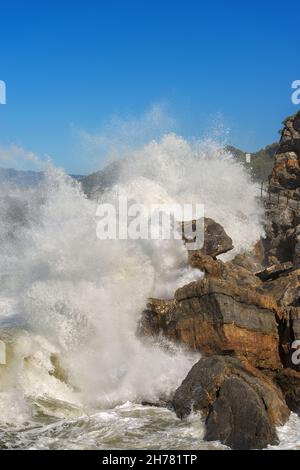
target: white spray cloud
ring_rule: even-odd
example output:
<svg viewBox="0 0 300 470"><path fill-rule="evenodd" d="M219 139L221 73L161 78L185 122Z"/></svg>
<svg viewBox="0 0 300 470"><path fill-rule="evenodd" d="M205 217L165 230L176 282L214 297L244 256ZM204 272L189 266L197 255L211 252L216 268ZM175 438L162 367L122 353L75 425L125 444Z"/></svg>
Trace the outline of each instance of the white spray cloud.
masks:
<svg viewBox="0 0 300 470"><path fill-rule="evenodd" d="M7 168L13 168L19 170L30 169L37 169L41 165L41 161L39 157L33 152L25 149L21 146L17 144L13 143L7 146L0 146L0 167Z"/></svg>
<svg viewBox="0 0 300 470"><path fill-rule="evenodd" d="M138 116L126 116L114 115L98 130L94 132L87 131L83 129L79 129L74 126L72 127L73 135L79 147L79 152L77 160L82 161L82 165L89 173L97 170L105 164L111 161L119 158L127 152L150 141L150 140L159 138L165 133L172 131L176 129L176 121L168 114L166 106L162 104L154 104L145 112Z"/></svg>
<svg viewBox="0 0 300 470"><path fill-rule="evenodd" d="M22 408L22 397L24 401L24 415L28 416L27 398L35 401L46 397L52 400L62 400L88 408L110 405L131 400L154 399L173 390L180 382L196 358L175 349L169 352L141 341L135 335L138 320L149 296L171 297L176 288L198 277L200 273L187 267L187 254L180 241L98 240L96 236L96 201L87 199L82 193L78 184L61 171L49 166L44 179L38 186L30 188L1 188L0 207L0 262L2 266L0 288L0 320L26 331L26 341L17 341L13 364L9 363L6 378L1 381L0 400L7 405L10 396L14 400L16 388L18 392L18 410ZM119 147L116 155L120 162L119 177L101 198L110 201L118 194L126 194L132 201L148 204L155 200L180 203L204 203L207 216L223 224L238 250L250 248L262 232L260 220L261 210L256 197L257 193L244 169L211 140L191 142L173 133L168 133L143 145ZM58 356L67 384L54 376L52 355ZM161 118L155 117L148 120L156 122Z"/></svg>

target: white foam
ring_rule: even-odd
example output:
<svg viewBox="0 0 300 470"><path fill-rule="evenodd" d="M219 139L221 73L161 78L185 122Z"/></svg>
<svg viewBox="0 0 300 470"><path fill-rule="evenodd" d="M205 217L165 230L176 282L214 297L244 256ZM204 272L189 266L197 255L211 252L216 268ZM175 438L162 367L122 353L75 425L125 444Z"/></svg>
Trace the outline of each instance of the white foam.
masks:
<svg viewBox="0 0 300 470"><path fill-rule="evenodd" d="M2 267L0 289L0 320L22 327L24 334L14 342L13 353L6 367L6 379L2 381L1 390L4 394L12 392L12 383L27 407L29 398L35 402L41 398L50 398L80 406L84 410L110 406L128 401L153 400L172 391L179 384L198 357L175 348L167 352L159 347L137 339L135 334L138 320L149 296L171 297L177 287L199 277L200 273L187 267L187 254L180 241L99 241L96 236L96 201L88 200L82 193L78 185L61 171L49 166L44 181L32 188L5 188L1 190L0 262ZM127 156L119 180L104 197L109 199L112 193L125 192L133 201L148 203L154 202L205 203L206 214L224 225L233 240L237 250L250 247L262 232L260 221L261 210L256 199L256 191L242 168L213 144L190 143L173 134L164 136L159 142L153 141ZM58 358L64 379L53 374L53 354ZM29 419L27 410L23 419Z"/></svg>

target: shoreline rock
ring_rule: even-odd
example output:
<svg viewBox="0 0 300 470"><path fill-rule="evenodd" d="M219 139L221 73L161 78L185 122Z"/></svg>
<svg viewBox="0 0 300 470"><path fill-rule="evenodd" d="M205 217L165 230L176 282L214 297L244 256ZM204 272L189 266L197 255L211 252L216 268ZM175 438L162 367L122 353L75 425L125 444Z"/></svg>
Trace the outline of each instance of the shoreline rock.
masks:
<svg viewBox="0 0 300 470"><path fill-rule="evenodd" d="M150 299L139 323L139 334L153 337L161 335L190 349L200 351L204 357L194 366L175 393L172 403L178 417L184 418L194 409L202 412L206 419L206 440L218 440L234 449L263 448L278 441L275 427L288 419L290 409L300 415L300 366L292 361L292 343L300 338L300 216L300 182L300 112L285 121L270 181L270 190L278 194L278 206L271 198L266 201L265 238L259 241L252 252L237 255L233 260L226 262L219 260L217 256L232 249L232 242L220 224L207 217L204 221L204 246L196 251L188 250L188 263L204 272L204 278L190 283L178 289L171 300ZM293 198L293 205L282 208L283 197L287 201ZM194 221L182 223L191 231ZM191 240L182 236L187 248Z"/></svg>
<svg viewBox="0 0 300 470"><path fill-rule="evenodd" d="M234 449L263 449L269 444L278 444L278 439L275 427L285 422L289 416L289 410L280 389L270 380L252 366L233 357L227 356L212 356L208 358L203 358L195 364L175 393L172 403L178 417L183 418L193 411L201 411L205 419L206 429L205 440L218 440Z"/></svg>

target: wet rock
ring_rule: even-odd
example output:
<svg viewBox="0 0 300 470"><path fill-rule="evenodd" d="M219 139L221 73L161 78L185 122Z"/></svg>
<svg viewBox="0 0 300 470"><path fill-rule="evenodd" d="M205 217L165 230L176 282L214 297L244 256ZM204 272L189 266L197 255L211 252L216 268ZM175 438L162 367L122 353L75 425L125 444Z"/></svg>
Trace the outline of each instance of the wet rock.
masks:
<svg viewBox="0 0 300 470"><path fill-rule="evenodd" d="M183 239L187 246L187 250L189 244L195 241L194 235L196 224L198 224L198 227L202 227L201 235L203 236L203 247L199 250L194 250L199 252L199 254L215 257L219 255L227 252L233 249L232 239L227 235L224 229L221 225L210 218L204 217L204 220L197 220L182 222L182 233Z"/></svg>
<svg viewBox="0 0 300 470"><path fill-rule="evenodd" d="M277 373L275 377L276 382L282 391L287 404L290 410L300 415L300 372L298 372L289 368L286 368Z"/></svg>
<svg viewBox="0 0 300 470"><path fill-rule="evenodd" d="M274 299L278 306L283 308L291 306L295 307L300 306L300 289L299 291L300 269L290 270L288 268L287 272L286 272L274 279L269 279L262 283L257 289L258 292L263 295L266 295Z"/></svg>
<svg viewBox="0 0 300 470"><path fill-rule="evenodd" d="M152 336L162 334L170 340L182 343L194 350L198 350L208 355L215 354L225 354L229 352L245 357L254 365L261 368L278 369L281 365L278 350L278 332L276 318L277 305L270 297L262 295L247 288L242 288L223 279L211 278L207 278L191 283L176 291L174 300L169 301L159 300L150 300L143 314L140 326L140 333Z"/></svg>
<svg viewBox="0 0 300 470"><path fill-rule="evenodd" d="M256 273L256 277L257 276L263 281L269 280L272 279L272 280L278 278L280 275L285 274L292 271L293 269L293 263L291 262L284 262L286 263L281 263L275 264L267 268L262 271Z"/></svg>
<svg viewBox="0 0 300 470"><path fill-rule="evenodd" d="M233 357L215 355L208 358L204 358L195 364L181 385L176 391L172 402L177 416L183 418L193 411L201 411L206 421L205 440L218 440L234 449L242 449L263 448L270 444L276 444L278 440L276 433L275 426L282 424L288 419L289 412L280 389L267 377L252 367L246 362L242 362Z"/></svg>

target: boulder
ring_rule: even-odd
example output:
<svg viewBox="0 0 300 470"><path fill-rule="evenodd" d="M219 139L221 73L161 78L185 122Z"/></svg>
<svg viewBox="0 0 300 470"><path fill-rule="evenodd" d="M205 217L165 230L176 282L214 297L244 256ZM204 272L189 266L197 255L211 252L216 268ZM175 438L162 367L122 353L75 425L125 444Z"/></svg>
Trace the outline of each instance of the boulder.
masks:
<svg viewBox="0 0 300 470"><path fill-rule="evenodd" d="M242 362L233 357L216 355L201 359L195 364L174 395L172 403L178 417L183 418L193 411L201 411L205 419L206 431L205 440L219 440L224 444L234 449L259 449L264 448L269 444L274 444L278 443L275 426L282 424L288 419L289 412L280 389L267 377L252 367L246 362Z"/></svg>
<svg viewBox="0 0 300 470"><path fill-rule="evenodd" d="M204 220L197 220L182 222L182 237L186 244L188 249L189 249L188 245L195 241L194 235L196 224L198 224L198 227L202 227L203 233L200 234L203 236L203 247L199 250L193 250L198 252L203 255L208 255L214 258L219 255L227 252L233 249L232 239L227 235L224 229L221 225L210 218L204 217Z"/></svg>
<svg viewBox="0 0 300 470"><path fill-rule="evenodd" d="M286 402L290 410L300 415L300 372L298 372L289 368L285 368L278 372L275 377L275 381L281 389L283 393Z"/></svg>
<svg viewBox="0 0 300 470"><path fill-rule="evenodd" d="M271 179L271 185L275 187L274 190L275 190L277 186L279 191L281 187L289 190L295 190L299 185L300 170L298 158L296 152L287 152L285 153L278 153L276 156L276 160Z"/></svg>
<svg viewBox="0 0 300 470"><path fill-rule="evenodd" d="M271 298L246 287L242 288L223 279L211 278L205 278L187 285L175 291L175 299L166 301L155 299L150 299L142 317L139 328L141 334L155 336L162 334L172 341L180 342L193 350L197 350L208 355L233 353L238 356L245 357L256 367L271 369L279 369L281 365L278 349L278 331L276 319L277 305Z"/></svg>
<svg viewBox="0 0 300 470"><path fill-rule="evenodd" d="M288 117L284 122L284 129L282 130L280 144L279 153L294 152L299 156L300 152L300 110L295 115Z"/></svg>

